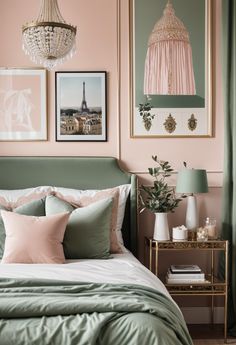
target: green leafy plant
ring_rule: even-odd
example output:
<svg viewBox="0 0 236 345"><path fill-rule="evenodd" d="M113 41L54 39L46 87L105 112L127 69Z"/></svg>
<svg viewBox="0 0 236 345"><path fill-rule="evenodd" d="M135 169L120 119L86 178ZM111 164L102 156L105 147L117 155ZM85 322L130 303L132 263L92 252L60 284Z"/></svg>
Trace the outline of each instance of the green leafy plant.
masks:
<svg viewBox="0 0 236 345"><path fill-rule="evenodd" d="M140 103L139 106L139 113L142 118L144 125L145 129L148 131L149 131L152 125L152 120L154 119L155 115L150 112L152 108L150 102L145 102L147 103Z"/></svg>
<svg viewBox="0 0 236 345"><path fill-rule="evenodd" d="M142 207L141 212L145 209L149 209L152 213L159 213L174 212L174 210L178 205L184 196L176 197L175 191L174 187L169 187L165 179L172 175L173 170L170 165L168 161L162 161L157 159L157 156L152 156L152 158L157 164L157 166L153 168L148 168L148 172L154 179L153 186L146 186L142 185L140 188L141 193L140 194L140 199ZM141 195L144 194L144 197Z"/></svg>

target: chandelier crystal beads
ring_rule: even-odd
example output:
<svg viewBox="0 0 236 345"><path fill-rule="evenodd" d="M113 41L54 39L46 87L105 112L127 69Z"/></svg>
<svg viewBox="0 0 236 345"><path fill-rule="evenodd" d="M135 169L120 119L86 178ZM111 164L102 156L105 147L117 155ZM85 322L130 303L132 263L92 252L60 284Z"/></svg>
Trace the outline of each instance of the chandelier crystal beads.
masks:
<svg viewBox="0 0 236 345"><path fill-rule="evenodd" d="M62 63L69 58L73 56L76 50L75 41L77 28L66 23L61 14L58 5L57 0L42 0L40 12L38 18L34 21L25 24L22 29L23 37L23 49L27 55L29 55L30 59L37 64L42 64L45 68L52 69L57 65Z"/></svg>

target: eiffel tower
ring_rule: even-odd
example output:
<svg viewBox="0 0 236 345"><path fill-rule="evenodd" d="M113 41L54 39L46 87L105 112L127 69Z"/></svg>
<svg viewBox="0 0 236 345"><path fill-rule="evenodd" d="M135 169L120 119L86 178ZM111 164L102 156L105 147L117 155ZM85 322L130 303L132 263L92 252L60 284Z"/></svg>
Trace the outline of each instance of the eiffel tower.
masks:
<svg viewBox="0 0 236 345"><path fill-rule="evenodd" d="M85 94L85 82L83 82L83 97L81 105L81 112L84 113L89 113L89 108L88 110Z"/></svg>

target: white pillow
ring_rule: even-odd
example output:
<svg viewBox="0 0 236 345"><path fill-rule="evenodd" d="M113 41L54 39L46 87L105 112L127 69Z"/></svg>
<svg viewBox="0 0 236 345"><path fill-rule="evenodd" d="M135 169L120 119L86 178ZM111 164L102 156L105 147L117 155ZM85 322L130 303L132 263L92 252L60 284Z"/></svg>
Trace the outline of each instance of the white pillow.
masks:
<svg viewBox="0 0 236 345"><path fill-rule="evenodd" d="M51 194L52 188L53 187L47 186L39 186L39 187L23 189L9 190L0 190L0 205L4 207L9 210L11 210L31 201L43 198L44 197Z"/></svg>
<svg viewBox="0 0 236 345"><path fill-rule="evenodd" d="M116 187L102 190L79 190L60 187L52 187L52 194L54 194L58 197L63 199L71 203L71 204L75 203L75 204L79 205L81 200L84 198L94 198L94 202L97 201L96 195L104 193L104 198L107 198L107 193L117 190L119 191L119 197L117 214L116 229L115 229L118 242L122 247L123 250L124 244L121 230L122 226L125 212L126 201L130 191L131 185L129 184L125 184Z"/></svg>

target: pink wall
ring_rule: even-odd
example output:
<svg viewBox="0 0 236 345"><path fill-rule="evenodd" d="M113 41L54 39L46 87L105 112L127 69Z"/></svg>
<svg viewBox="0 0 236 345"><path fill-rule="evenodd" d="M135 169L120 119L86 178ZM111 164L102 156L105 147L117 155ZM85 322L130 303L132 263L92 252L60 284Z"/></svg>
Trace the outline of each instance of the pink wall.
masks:
<svg viewBox="0 0 236 345"><path fill-rule="evenodd" d="M55 143L54 114L54 72L48 73L48 125L49 129L48 142L0 142L0 155L81 155L114 156L121 160L121 165L128 170L137 173L141 178L141 182L148 181L147 169L152 163L150 156L155 153L162 159L169 160L177 171L185 159L191 167L207 169L210 187L210 193L199 197L200 204L201 220L207 215L216 217L220 224L223 156L223 118L221 84L220 45L220 10L221 0L214 0L213 47L213 55L214 59L213 70L214 79L213 84L214 106L213 114L215 127L215 134L213 138L200 139L131 139L129 135L130 130L129 107L130 92L129 77L129 43L128 0L120 0L120 37L117 30L118 26L118 0L58 0L64 18L78 27L78 47L76 56L59 68L63 70L95 70L106 70L108 74L108 143ZM2 47L0 57L0 66L14 67L27 67L34 66L23 52L21 48L21 25L37 17L39 6L39 0L9 0L0 2L0 46ZM142 246L143 235L151 235L153 226L153 216L146 211L140 218L140 250ZM184 214L185 206L184 203L170 219L171 225L176 225L184 222Z"/></svg>
<svg viewBox="0 0 236 345"><path fill-rule="evenodd" d="M17 143L0 143L0 155L80 155L117 156L117 143L118 137L117 133L118 123L117 94L117 23L116 25L117 12L116 1L106 0L63 0L58 1L63 17L78 28L77 53L71 60L58 68L58 70L101 71L106 70L108 73L108 110L109 114L108 123L108 127L109 143L55 143L55 130L54 125L55 121L54 100L54 72L48 73L48 118L49 134L47 142ZM22 50L21 31L22 24L34 19L38 16L40 0L10 0L8 1L0 1L0 43L2 47L0 57L0 66L13 67L30 67L34 65L24 53Z"/></svg>

